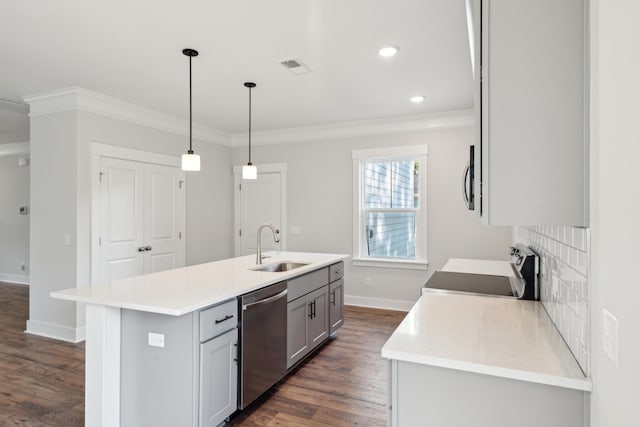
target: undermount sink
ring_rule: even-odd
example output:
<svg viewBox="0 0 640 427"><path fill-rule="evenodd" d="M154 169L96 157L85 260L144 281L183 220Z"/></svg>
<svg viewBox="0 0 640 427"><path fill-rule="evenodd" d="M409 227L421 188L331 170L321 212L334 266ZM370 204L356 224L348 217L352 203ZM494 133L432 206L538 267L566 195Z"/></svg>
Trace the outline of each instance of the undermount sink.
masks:
<svg viewBox="0 0 640 427"><path fill-rule="evenodd" d="M274 263L265 265L261 267L251 268L255 271L278 272L284 272L293 270L310 264L306 263L286 262L280 262L278 263Z"/></svg>

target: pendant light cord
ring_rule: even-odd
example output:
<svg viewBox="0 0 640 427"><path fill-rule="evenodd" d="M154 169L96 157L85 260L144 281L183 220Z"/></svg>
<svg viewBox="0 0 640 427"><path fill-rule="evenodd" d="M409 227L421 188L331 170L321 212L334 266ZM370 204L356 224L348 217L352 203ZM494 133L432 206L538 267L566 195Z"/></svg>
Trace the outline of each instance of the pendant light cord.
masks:
<svg viewBox="0 0 640 427"><path fill-rule="evenodd" d="M253 88L249 87L249 165L251 165L251 135L252 115L252 96L251 98L252 93L252 89Z"/></svg>
<svg viewBox="0 0 640 427"><path fill-rule="evenodd" d="M189 154L193 154L192 145L192 66L191 68L192 60L192 56L189 56L189 101L190 106L189 110L190 114L190 137Z"/></svg>

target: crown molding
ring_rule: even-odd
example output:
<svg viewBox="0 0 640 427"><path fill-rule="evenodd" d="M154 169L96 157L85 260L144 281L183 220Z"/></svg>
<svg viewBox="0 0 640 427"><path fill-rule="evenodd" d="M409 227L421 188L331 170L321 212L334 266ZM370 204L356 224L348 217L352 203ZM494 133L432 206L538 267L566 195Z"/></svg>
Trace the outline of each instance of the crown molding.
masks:
<svg viewBox="0 0 640 427"><path fill-rule="evenodd" d="M30 154L30 146L29 142L19 142L17 143L12 143L0 144L0 157L16 155L25 154Z"/></svg>
<svg viewBox="0 0 640 427"><path fill-rule="evenodd" d="M10 111L19 113L23 113L28 114L30 109L28 104L19 103L3 99L0 99L0 110Z"/></svg>
<svg viewBox="0 0 640 427"><path fill-rule="evenodd" d="M71 87L54 91L27 96L23 98L30 106L30 117L32 118L44 115L77 110L88 112L183 136L188 136L189 122L180 118L105 95L78 87ZM223 145L231 146L231 135L221 131L194 123L193 128L193 139Z"/></svg>
<svg viewBox="0 0 640 427"><path fill-rule="evenodd" d="M252 145L264 145L283 144L297 142L304 142L366 136L417 132L419 131L469 127L473 126L474 120L472 109L458 111L377 119L346 122L322 125L265 131L252 132ZM232 147L247 146L248 133L237 133L232 135Z"/></svg>

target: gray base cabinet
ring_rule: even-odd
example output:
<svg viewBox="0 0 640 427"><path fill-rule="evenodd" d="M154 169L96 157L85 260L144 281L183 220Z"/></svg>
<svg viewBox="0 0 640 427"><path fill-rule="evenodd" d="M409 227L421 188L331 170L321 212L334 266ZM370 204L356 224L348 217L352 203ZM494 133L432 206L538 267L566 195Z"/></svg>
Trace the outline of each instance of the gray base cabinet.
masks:
<svg viewBox="0 0 640 427"><path fill-rule="evenodd" d="M301 360L310 352L327 338L329 333L328 320L328 310L327 306L328 298L328 286L325 285L320 288L287 304L287 370Z"/></svg>
<svg viewBox="0 0 640 427"><path fill-rule="evenodd" d="M237 410L237 344L238 340L237 319L238 301L232 300L211 308L181 316L174 316L123 309L121 320L121 388L120 396L121 426L215 426ZM163 335L163 347L152 346L149 342L149 333Z"/></svg>
<svg viewBox="0 0 640 427"><path fill-rule="evenodd" d="M391 407L389 424L393 427L408 427L427 426L450 427L468 426L481 427L588 427L588 393L578 390L523 381L451 369L392 360L390 364L391 374Z"/></svg>
<svg viewBox="0 0 640 427"><path fill-rule="evenodd" d="M344 298L344 262L339 262L329 266L289 280L287 285L288 289L287 320L287 369L292 368L312 351L329 338L343 324Z"/></svg>
<svg viewBox="0 0 640 427"><path fill-rule="evenodd" d="M307 317L310 342L310 348L312 349L316 347L329 337L328 317L328 286L324 286L308 295L308 299L310 303L310 315Z"/></svg>
<svg viewBox="0 0 640 427"><path fill-rule="evenodd" d="M336 332L338 328L342 326L344 322L344 279L340 279L329 285L329 311L330 333L331 336Z"/></svg>
<svg viewBox="0 0 640 427"><path fill-rule="evenodd" d="M237 395L238 373L237 356L238 330L234 329L201 345L200 356L200 397L199 401L200 415L200 426L215 427L237 409Z"/></svg>

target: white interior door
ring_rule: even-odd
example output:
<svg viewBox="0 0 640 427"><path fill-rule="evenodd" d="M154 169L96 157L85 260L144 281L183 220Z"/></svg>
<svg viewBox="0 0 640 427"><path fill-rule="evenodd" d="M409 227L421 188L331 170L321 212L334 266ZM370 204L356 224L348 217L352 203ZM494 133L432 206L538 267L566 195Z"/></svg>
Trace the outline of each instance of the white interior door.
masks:
<svg viewBox="0 0 640 427"><path fill-rule="evenodd" d="M179 205L179 199L181 195L181 171L175 167L147 164L145 170L145 217L144 224L145 248L151 248L144 251L144 273L151 273L176 268L184 265L180 242L181 234L179 216L180 212Z"/></svg>
<svg viewBox="0 0 640 427"><path fill-rule="evenodd" d="M262 250L286 250L285 229L286 225L285 216L285 182L286 178L284 165L275 165L278 167L258 167L258 178L254 180L240 180L240 174L236 172L236 211L235 215L236 229L236 255L244 255L256 253L257 229L261 224L267 223L272 225L279 233L280 243L275 243L270 230L263 230L262 241Z"/></svg>
<svg viewBox="0 0 640 427"><path fill-rule="evenodd" d="M183 173L179 168L120 159L100 157L101 178L100 183L100 232L98 281L102 282L120 279L136 275L160 271L184 266L184 245L182 240L183 210L184 204Z"/></svg>
<svg viewBox="0 0 640 427"><path fill-rule="evenodd" d="M110 158L101 158L100 215L100 281L109 281L141 274L144 270L144 252L138 249L144 244L143 216L144 212L144 197L143 193L144 163Z"/></svg>

